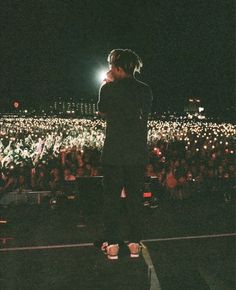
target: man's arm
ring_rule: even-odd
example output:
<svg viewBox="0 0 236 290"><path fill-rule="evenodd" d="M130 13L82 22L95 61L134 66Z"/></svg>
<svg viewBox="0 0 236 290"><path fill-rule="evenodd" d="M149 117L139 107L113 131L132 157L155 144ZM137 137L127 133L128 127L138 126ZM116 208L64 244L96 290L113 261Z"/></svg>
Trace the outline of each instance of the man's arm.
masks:
<svg viewBox="0 0 236 290"><path fill-rule="evenodd" d="M153 96L151 88L148 85L145 89L145 92L143 96L141 107L143 115L148 116L148 115L151 111L152 104L153 98Z"/></svg>
<svg viewBox="0 0 236 290"><path fill-rule="evenodd" d="M99 91L99 97L97 105L98 109L98 114L103 117L106 117L107 112L109 104L109 102L107 90L107 84L103 84L105 85L102 85Z"/></svg>

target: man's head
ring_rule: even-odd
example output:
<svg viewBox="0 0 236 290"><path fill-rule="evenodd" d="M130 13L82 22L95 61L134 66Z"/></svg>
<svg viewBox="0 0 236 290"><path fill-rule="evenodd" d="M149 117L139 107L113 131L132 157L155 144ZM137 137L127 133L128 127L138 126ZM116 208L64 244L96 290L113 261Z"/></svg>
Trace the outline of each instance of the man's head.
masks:
<svg viewBox="0 0 236 290"><path fill-rule="evenodd" d="M141 58L133 51L129 49L114 49L109 53L107 61L108 61L110 68L110 70L112 74L114 79L120 79L126 77L131 77L133 76L135 72L140 72L140 70L143 64Z"/></svg>

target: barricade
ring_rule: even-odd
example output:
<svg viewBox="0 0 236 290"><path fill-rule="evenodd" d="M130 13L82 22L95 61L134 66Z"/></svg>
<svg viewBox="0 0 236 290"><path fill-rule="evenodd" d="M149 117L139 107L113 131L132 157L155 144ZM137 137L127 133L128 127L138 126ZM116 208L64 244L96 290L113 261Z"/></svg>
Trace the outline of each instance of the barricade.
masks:
<svg viewBox="0 0 236 290"><path fill-rule="evenodd" d="M4 206L13 205L11 204L17 205L26 203L29 204L41 204L44 198L50 196L51 196L52 192L50 191L37 191L27 190L23 190L21 191L14 191L6 193L4 193L2 197L0 199L0 206ZM62 193L63 192L60 191L56 192L56 195L61 195Z"/></svg>

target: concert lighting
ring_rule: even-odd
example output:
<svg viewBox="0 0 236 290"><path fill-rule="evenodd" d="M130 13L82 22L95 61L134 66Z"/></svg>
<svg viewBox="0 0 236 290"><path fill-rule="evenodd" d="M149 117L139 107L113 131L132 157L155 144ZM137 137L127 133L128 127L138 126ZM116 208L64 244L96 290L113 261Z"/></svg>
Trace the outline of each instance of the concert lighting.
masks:
<svg viewBox="0 0 236 290"><path fill-rule="evenodd" d="M15 109L19 109L20 105L20 104L18 100L14 100L13 102L13 106Z"/></svg>
<svg viewBox="0 0 236 290"><path fill-rule="evenodd" d="M103 82L106 78L107 69L101 69L98 73L98 77L97 77L99 82Z"/></svg>

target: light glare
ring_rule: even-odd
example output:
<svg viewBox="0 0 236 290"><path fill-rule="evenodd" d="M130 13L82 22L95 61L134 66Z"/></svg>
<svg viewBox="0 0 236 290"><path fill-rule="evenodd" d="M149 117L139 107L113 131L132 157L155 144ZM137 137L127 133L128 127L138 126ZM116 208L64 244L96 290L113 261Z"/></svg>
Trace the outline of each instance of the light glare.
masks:
<svg viewBox="0 0 236 290"><path fill-rule="evenodd" d="M99 71L98 74L98 79L101 83L102 82L106 79L107 70L103 69Z"/></svg>

